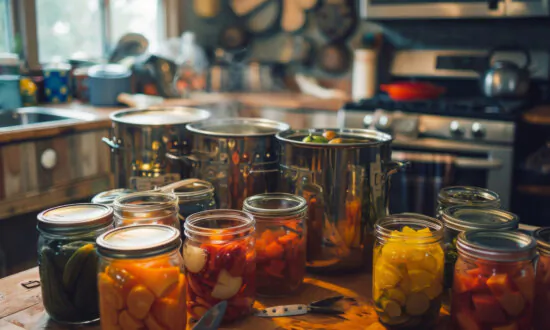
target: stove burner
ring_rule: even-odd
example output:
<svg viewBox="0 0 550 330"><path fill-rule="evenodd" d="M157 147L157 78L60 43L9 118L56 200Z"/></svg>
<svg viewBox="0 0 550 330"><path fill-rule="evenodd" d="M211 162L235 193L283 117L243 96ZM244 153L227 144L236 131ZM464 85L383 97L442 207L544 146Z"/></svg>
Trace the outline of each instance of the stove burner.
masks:
<svg viewBox="0 0 550 330"><path fill-rule="evenodd" d="M502 119L513 118L520 112L528 107L529 103L524 100L499 100L481 97L465 98L457 98L447 97L431 100L409 101L395 101L391 99L385 94L379 94L370 99L365 99L353 104L349 104L344 108L356 110L375 110L380 109L388 111L400 111L414 113L432 114L449 116L470 117L492 119Z"/></svg>

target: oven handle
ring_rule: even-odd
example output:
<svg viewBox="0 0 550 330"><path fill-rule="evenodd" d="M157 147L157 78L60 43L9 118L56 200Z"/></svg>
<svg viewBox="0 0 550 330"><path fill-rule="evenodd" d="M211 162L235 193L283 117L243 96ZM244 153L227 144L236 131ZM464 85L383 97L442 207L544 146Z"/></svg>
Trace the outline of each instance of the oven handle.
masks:
<svg viewBox="0 0 550 330"><path fill-rule="evenodd" d="M502 161L498 160L488 159L490 160L484 159L471 158L461 157L457 157L454 162L456 168L464 169L468 169L491 170L498 169L502 167Z"/></svg>
<svg viewBox="0 0 550 330"><path fill-rule="evenodd" d="M490 159L483 159L467 157L454 157L450 155L440 155L443 157L447 158L447 157L451 158L453 163L456 168L463 169L491 170L498 169L502 167L503 165L502 161L498 160ZM427 162L437 161L437 159L434 159L434 154L411 152L412 153L398 151L393 153L393 159L400 161L410 161L412 162L417 161L424 162L429 161Z"/></svg>

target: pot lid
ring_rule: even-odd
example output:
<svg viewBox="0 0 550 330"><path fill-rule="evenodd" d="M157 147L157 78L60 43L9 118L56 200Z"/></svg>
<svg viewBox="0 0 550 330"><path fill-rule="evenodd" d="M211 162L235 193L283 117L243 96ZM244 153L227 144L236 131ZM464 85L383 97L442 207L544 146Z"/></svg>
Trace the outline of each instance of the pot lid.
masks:
<svg viewBox="0 0 550 330"><path fill-rule="evenodd" d="M442 219L447 227L458 231L462 231L476 229L509 230L517 229L519 224L519 220L518 216L512 213L498 209L492 209L467 206L461 206L463 205L450 207L444 210L442 215Z"/></svg>
<svg viewBox="0 0 550 330"><path fill-rule="evenodd" d="M168 252L178 248L181 244L180 234L178 230L172 227L164 225L134 225L136 226L121 227L110 231L98 237L97 242L99 253L105 256L117 258L126 258L130 257L141 258L148 257Z"/></svg>
<svg viewBox="0 0 550 330"><path fill-rule="evenodd" d="M209 111L195 108L185 107L153 107L145 109L135 109L118 111L110 115L111 120L120 123L142 126L152 126L171 125L186 124L202 120L208 119L211 115Z"/></svg>
<svg viewBox="0 0 550 330"><path fill-rule="evenodd" d="M277 139L280 141L286 142L307 147L322 148L363 147L367 146L390 142L392 141L392 136L388 134L374 130L362 129L349 129L327 128L323 128L321 129L313 129L289 130L276 134ZM309 142L303 142L302 139L310 135L316 135L320 136L327 131L332 131L336 133L338 137L345 139L353 140L353 142L346 142L337 144L333 144Z"/></svg>
<svg viewBox="0 0 550 330"><path fill-rule="evenodd" d="M87 231L91 228L107 226L111 224L113 220L113 209L105 205L86 203L72 204L59 206L45 210L37 216L38 222L37 229L51 232L74 232Z"/></svg>
<svg viewBox="0 0 550 330"><path fill-rule="evenodd" d="M259 118L226 118L224 119L219 119L190 124L186 126L189 131L199 134L217 136L240 137L263 136L270 136L282 131L287 130L291 127L285 123Z"/></svg>

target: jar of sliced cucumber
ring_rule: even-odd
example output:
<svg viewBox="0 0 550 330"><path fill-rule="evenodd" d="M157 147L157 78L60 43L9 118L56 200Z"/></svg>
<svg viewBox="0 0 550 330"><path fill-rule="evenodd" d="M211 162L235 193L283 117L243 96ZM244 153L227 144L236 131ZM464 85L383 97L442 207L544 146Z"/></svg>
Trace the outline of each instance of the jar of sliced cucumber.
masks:
<svg viewBox="0 0 550 330"><path fill-rule="evenodd" d="M397 327L401 329L428 329L436 324L439 314L443 289L443 268L444 264L443 237L443 224L439 220L419 214L406 213L394 215L380 219L375 225L376 239L374 250L373 285L373 296L376 310L382 324L389 327Z"/></svg>

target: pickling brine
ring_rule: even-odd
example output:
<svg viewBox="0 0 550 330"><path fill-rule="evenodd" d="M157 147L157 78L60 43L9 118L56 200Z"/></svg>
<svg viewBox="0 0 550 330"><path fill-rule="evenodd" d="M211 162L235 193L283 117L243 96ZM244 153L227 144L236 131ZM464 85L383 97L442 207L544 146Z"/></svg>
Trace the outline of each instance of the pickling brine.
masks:
<svg viewBox="0 0 550 330"><path fill-rule="evenodd" d="M548 306L550 306L550 227L547 227L536 230L534 236L537 241L539 256L537 267L535 285L534 319L533 322L534 330L545 330L550 329L550 314L548 311Z"/></svg>
<svg viewBox="0 0 550 330"><path fill-rule="evenodd" d="M389 327L397 327L401 329L428 329L436 324L439 314L443 289L443 278L444 254L442 245L443 225L440 221L429 217L417 214L400 214L383 218L376 223L376 234L377 240L374 250L373 283L373 296L376 310L382 324Z"/></svg>

